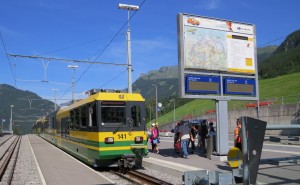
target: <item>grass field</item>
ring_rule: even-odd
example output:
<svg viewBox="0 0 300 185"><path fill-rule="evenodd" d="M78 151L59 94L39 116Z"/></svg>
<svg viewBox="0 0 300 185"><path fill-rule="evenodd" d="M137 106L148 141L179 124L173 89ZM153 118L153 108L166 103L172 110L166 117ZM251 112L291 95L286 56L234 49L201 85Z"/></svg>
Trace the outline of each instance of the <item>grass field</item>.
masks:
<svg viewBox="0 0 300 185"><path fill-rule="evenodd" d="M259 83L259 96L260 101L270 101L274 104L290 104L300 102L300 73L295 73L286 75L270 79L260 80ZM175 113L176 111L176 117L175 115L176 120L180 120L189 115L197 116L201 116L207 111L211 110L215 110L215 100L208 100L198 99L184 105L180 107L176 108ZM167 123L173 122L174 111L172 111L163 115L159 115L158 120L159 125L163 125ZM244 108L249 101L242 101L232 100L228 102L228 106L229 110L232 109L237 109Z"/></svg>

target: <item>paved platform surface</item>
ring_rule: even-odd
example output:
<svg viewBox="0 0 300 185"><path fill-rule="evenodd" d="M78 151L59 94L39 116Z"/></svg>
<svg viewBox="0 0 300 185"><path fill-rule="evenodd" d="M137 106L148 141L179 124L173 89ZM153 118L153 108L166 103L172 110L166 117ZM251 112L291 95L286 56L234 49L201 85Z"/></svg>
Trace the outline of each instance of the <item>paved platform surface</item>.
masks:
<svg viewBox="0 0 300 185"><path fill-rule="evenodd" d="M263 147L263 149L257 180L258 184L272 184L277 185L282 184L286 184L290 185L295 184L300 184L300 164L299 166L300 158L300 146L296 146L277 144L266 142ZM149 158L145 158L143 164L147 167L159 170L163 173L165 173L177 176L182 176L185 171L206 169L205 170L213 171L230 172L231 168L226 162L214 161L207 159L205 155L200 150L196 150L195 154L190 154L189 159L185 159L180 157L174 152L173 145L173 137L162 137L159 146L160 149L158 154L150 152L149 154ZM150 144L148 148L151 148ZM298 161L298 164L294 163Z"/></svg>
<svg viewBox="0 0 300 185"><path fill-rule="evenodd" d="M109 180L96 171L83 164L77 160L71 157L47 142L41 138L35 135L28 135L29 140L34 153L37 160L42 173L47 184L48 185L67 185L71 184L74 185L97 184L103 184L107 185L114 183Z"/></svg>

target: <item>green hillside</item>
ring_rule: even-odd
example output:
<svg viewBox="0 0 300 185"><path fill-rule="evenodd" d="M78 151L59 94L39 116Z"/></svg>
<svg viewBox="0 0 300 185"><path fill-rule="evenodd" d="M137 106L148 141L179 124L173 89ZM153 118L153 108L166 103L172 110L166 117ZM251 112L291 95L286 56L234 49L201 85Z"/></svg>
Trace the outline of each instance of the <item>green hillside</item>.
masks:
<svg viewBox="0 0 300 185"><path fill-rule="evenodd" d="M262 80L259 81L260 100L265 101L271 101L275 104L281 104L283 100L285 104L299 102L300 94L300 73L294 73L292 74L286 75L274 78ZM180 107L176 108L176 120L180 120L184 118L184 116L190 115L199 116L206 112L208 110L215 110L215 102L211 100L205 100L197 99L186 104ZM158 118L158 124L162 125L173 121L173 110L163 115ZM245 107L245 104L249 103L249 101L241 101L233 100L228 102L229 109L236 109Z"/></svg>
<svg viewBox="0 0 300 185"><path fill-rule="evenodd" d="M26 134L31 132L33 123L40 117L44 116L53 111L54 107L54 103L50 101L43 99L33 92L21 90L9 85L5 84L0 84L0 120L4 119L3 126L5 130L8 129L9 123L10 121L11 105L13 105L12 111L13 113L13 127L15 134L17 130L19 134Z"/></svg>
<svg viewBox="0 0 300 185"><path fill-rule="evenodd" d="M300 72L300 30L297 30L288 36L284 41L274 52L271 56L267 58L263 61L258 64L258 73L260 77L264 79L277 77L282 75L289 74L297 72Z"/></svg>

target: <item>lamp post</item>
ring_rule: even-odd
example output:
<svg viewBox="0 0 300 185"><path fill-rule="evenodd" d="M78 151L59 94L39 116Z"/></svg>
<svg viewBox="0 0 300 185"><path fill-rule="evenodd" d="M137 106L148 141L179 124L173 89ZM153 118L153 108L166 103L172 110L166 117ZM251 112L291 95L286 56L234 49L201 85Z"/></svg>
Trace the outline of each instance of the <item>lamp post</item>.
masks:
<svg viewBox="0 0 300 185"><path fill-rule="evenodd" d="M76 68L77 70L78 66L74 65L67 65L69 66L67 67L72 69L72 103L74 100L74 74Z"/></svg>
<svg viewBox="0 0 300 185"><path fill-rule="evenodd" d="M56 91L57 93L58 89L52 89L50 90L54 91L54 111L58 110L57 109L56 95Z"/></svg>
<svg viewBox="0 0 300 185"><path fill-rule="evenodd" d="M12 132L12 109L14 106L15 105L10 105L11 109L11 114L10 121L9 130L11 134Z"/></svg>
<svg viewBox="0 0 300 185"><path fill-rule="evenodd" d="M175 107L175 99L173 99L172 101L171 99L171 103L173 101L174 108L173 111L174 109L173 114L173 121L175 125L175 119L176 121L175 116L176 116Z"/></svg>
<svg viewBox="0 0 300 185"><path fill-rule="evenodd" d="M135 11L139 9L139 6L123 4L119 4L119 9L123 9L128 11L128 22L127 39L127 55L128 73L128 93L132 93L132 76L131 71L132 73L131 56L131 45L130 28L130 21L129 23L130 17L130 11Z"/></svg>

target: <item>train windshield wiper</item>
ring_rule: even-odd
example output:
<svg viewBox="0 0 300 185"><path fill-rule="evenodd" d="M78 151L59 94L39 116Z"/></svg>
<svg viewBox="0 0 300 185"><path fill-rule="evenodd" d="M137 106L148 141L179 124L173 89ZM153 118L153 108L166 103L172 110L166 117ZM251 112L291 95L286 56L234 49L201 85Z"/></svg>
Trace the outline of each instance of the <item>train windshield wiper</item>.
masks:
<svg viewBox="0 0 300 185"><path fill-rule="evenodd" d="M114 134L118 132L121 127L121 125L112 133Z"/></svg>

